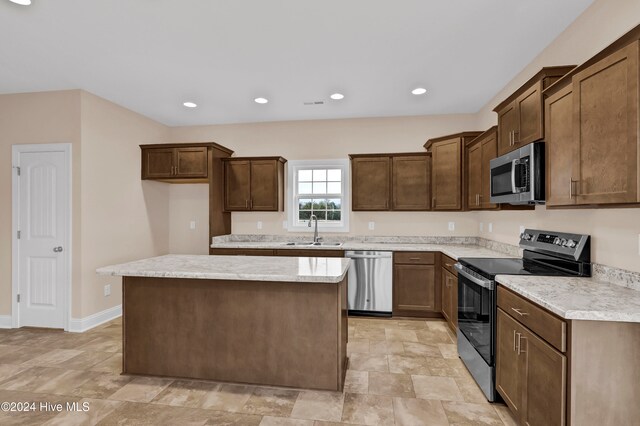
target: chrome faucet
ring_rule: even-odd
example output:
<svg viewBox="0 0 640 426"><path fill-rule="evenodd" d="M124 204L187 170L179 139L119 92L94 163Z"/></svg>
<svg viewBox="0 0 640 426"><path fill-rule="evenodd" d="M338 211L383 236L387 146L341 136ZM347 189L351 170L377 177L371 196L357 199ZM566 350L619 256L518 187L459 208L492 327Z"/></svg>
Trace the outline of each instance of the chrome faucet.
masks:
<svg viewBox="0 0 640 426"><path fill-rule="evenodd" d="M308 227L311 227L311 222L315 220L315 227L314 231L313 244L315 245L319 245L321 240L321 239L318 235L318 217L312 214L308 223Z"/></svg>

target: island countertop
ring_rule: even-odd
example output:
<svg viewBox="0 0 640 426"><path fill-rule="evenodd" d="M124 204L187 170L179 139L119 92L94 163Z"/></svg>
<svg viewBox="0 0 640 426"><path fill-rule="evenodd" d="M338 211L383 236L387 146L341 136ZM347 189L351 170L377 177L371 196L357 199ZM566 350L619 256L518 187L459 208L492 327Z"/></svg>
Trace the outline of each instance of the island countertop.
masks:
<svg viewBox="0 0 640 426"><path fill-rule="evenodd" d="M263 281L319 283L338 283L342 281L349 267L350 260L345 258L276 257L246 256L177 255L166 255L120 264L108 266L97 269L98 275L144 277L228 280Z"/></svg>

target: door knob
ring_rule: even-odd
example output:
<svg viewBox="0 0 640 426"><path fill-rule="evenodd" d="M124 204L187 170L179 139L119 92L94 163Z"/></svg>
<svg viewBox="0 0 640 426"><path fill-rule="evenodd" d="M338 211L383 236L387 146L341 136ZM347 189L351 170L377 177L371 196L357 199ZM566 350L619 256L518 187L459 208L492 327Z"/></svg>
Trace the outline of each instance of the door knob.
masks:
<svg viewBox="0 0 640 426"><path fill-rule="evenodd" d="M54 248L53 247L53 251L57 253L61 252L63 251L63 247L59 246Z"/></svg>

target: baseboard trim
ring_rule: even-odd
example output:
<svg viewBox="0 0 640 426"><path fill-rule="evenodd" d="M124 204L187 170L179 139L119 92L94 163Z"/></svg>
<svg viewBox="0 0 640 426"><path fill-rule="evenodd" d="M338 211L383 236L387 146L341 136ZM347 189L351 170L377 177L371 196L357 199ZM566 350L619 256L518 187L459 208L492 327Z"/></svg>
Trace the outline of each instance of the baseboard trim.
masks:
<svg viewBox="0 0 640 426"><path fill-rule="evenodd" d="M91 329L121 316L122 314L122 305L118 305L113 307L80 319L75 318L71 318L68 331L80 333Z"/></svg>
<svg viewBox="0 0 640 426"><path fill-rule="evenodd" d="M9 329L13 327L12 319L11 315L0 315L0 329Z"/></svg>

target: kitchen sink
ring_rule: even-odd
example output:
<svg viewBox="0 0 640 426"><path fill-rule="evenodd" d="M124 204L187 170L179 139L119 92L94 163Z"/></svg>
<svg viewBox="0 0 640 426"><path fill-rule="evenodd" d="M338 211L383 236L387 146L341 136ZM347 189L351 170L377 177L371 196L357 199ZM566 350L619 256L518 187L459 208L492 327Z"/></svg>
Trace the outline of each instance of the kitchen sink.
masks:
<svg viewBox="0 0 640 426"><path fill-rule="evenodd" d="M288 242L284 245L291 246L316 247L323 246L337 247L342 246L343 243L339 242L321 242L317 243L309 242Z"/></svg>

